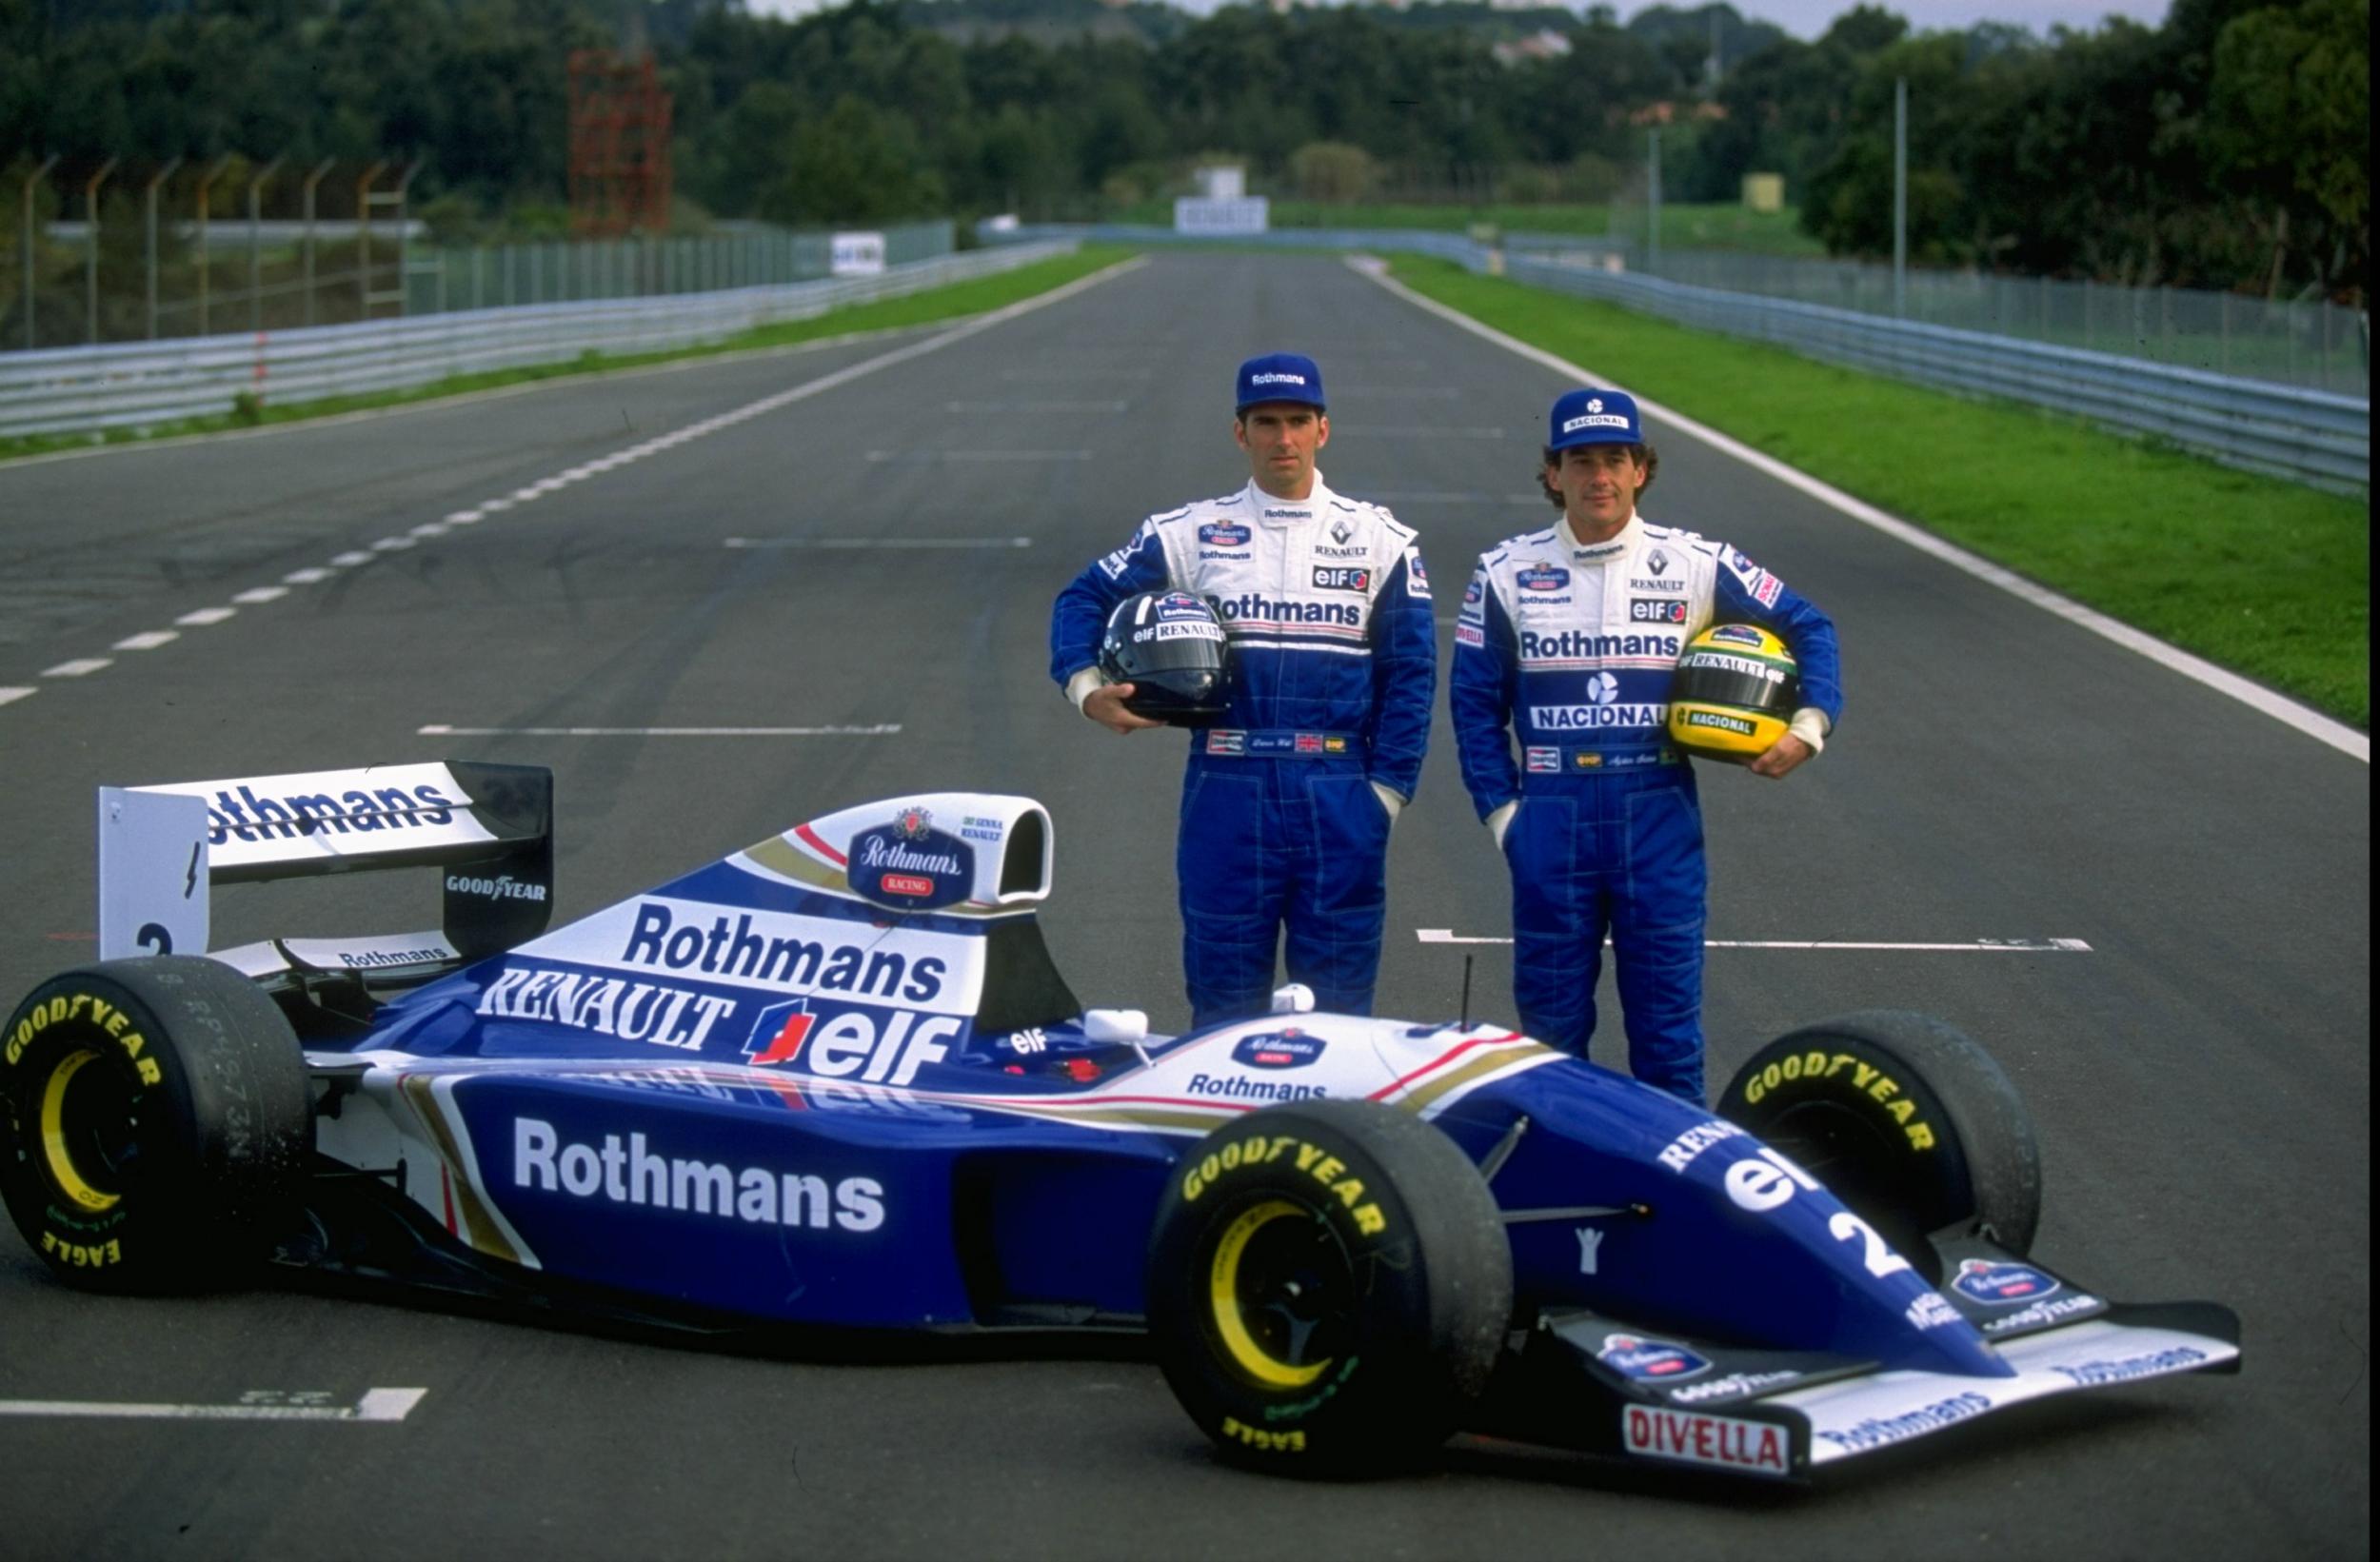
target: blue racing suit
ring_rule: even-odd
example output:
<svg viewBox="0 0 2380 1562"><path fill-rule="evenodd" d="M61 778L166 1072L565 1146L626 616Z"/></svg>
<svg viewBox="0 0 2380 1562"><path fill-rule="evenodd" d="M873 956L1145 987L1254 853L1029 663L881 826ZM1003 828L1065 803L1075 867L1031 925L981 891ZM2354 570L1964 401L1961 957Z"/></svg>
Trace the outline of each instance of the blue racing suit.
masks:
<svg viewBox="0 0 2380 1562"><path fill-rule="evenodd" d="M1262 1013L1268 1008L1284 922L1288 978L1311 986L1322 1010L1369 1013L1385 919L1385 855L1392 812L1373 784L1408 801L1418 785L1436 691L1436 638L1426 575L1414 532L1382 508L1331 492L1319 476L1308 500L1279 501L1255 486L1147 518L1125 545L1088 567L1059 595L1053 612L1051 674L1063 686L1093 666L1106 620L1116 603L1138 592L1179 587L1212 601L1227 628L1233 663L1225 715L1214 728L1193 729L1177 840L1187 992L1199 1025Z"/></svg>
<svg viewBox="0 0 2380 1562"><path fill-rule="evenodd" d="M1481 557L1458 618L1451 703L1464 781L1482 819L1517 800L1501 842L1514 880L1515 1000L1527 1034L1583 1058L1595 1027L1595 997L1607 928L1615 948L1631 1071L1638 1079L1699 1103L1705 1097L1700 1010L1707 879L1698 799L1690 763L1666 739L1667 693L1681 649L1712 623L1748 622L1771 628L1796 656L1804 705L1795 730L1819 741L1841 709L1838 650L1831 619L1733 547L1633 517L1610 542L1581 547L1564 524L1511 539Z"/></svg>

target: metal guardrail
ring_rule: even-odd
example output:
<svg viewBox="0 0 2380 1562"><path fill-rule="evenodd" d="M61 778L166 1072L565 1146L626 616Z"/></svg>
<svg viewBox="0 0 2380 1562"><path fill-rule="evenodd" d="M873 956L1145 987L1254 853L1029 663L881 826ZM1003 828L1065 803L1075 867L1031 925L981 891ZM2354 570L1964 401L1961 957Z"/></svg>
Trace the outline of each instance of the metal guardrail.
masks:
<svg viewBox="0 0 2380 1562"><path fill-rule="evenodd" d="M0 354L0 438L150 427L234 411L243 392L268 405L427 385L454 375L570 361L587 353L638 354L714 344L758 326L813 317L841 306L897 296L1013 268L1077 248L1068 238L953 254L896 267L877 275L664 296L499 307L314 328Z"/></svg>
<svg viewBox="0 0 2380 1562"><path fill-rule="evenodd" d="M1400 250L1431 254L1534 286L1603 300L1706 330L1775 343L1801 354L1966 395L2004 398L2072 413L2119 432L2158 438L2220 462L2341 493L2370 489L2370 400L2160 363L2152 360L1668 281L1617 268L1607 254L1570 263L1512 250L1495 251L1457 235L1418 230L1280 229L1224 240L1191 238L1154 227L1043 225L1020 228L1018 238L1043 241L1063 235L1089 241L1279 248Z"/></svg>
<svg viewBox="0 0 2380 1562"><path fill-rule="evenodd" d="M2156 437L2230 465L2342 492L2370 487L2370 401L2276 383L2228 376L2135 358L1790 301L1696 287L1589 266L1508 254L1503 274L1534 286L1604 300L1706 330L1775 343L1805 355L1966 395L1999 397L2069 412L2122 432Z"/></svg>

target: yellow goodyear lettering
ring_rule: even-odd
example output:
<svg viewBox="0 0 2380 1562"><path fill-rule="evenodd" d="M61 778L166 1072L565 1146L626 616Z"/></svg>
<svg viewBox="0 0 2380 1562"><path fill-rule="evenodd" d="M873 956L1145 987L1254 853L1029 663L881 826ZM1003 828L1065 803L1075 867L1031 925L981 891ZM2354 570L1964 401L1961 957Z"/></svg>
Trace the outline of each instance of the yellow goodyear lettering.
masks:
<svg viewBox="0 0 2380 1562"><path fill-rule="evenodd" d="M42 1238L42 1249L62 1263L77 1268L99 1268L122 1262L120 1240L112 1238L104 1243L89 1245L66 1241L46 1231Z"/></svg>
<svg viewBox="0 0 2380 1562"><path fill-rule="evenodd" d="M1248 1426L1235 1418L1227 1416L1222 1423L1221 1433L1244 1446L1265 1452L1300 1453L1306 1450L1305 1433L1301 1430L1276 1432Z"/></svg>
<svg viewBox="0 0 2380 1562"><path fill-rule="evenodd" d="M105 1022L106 1027L110 1037L120 1038L129 1023L129 1017L120 1008L109 1012Z"/></svg>
<svg viewBox="0 0 2380 1562"><path fill-rule="evenodd" d="M1299 1141L1288 1136L1279 1136L1269 1140L1259 1135L1223 1146L1222 1150L1205 1157L1185 1175L1182 1189L1184 1202L1194 1202L1226 1171L1261 1164L1277 1159Z"/></svg>
<svg viewBox="0 0 2380 1562"><path fill-rule="evenodd" d="M146 1085L159 1085L162 1080L162 1070L154 1058L142 1058L137 1061L136 1068L140 1078Z"/></svg>
<svg viewBox="0 0 2380 1562"><path fill-rule="evenodd" d="M135 1058L139 1058L147 1044L145 1036L136 1031L117 1039L128 1056Z"/></svg>
<svg viewBox="0 0 2380 1562"><path fill-rule="evenodd" d="M1328 1188L1346 1171L1344 1164L1335 1157L1325 1156L1319 1162L1311 1168L1311 1174L1317 1181Z"/></svg>

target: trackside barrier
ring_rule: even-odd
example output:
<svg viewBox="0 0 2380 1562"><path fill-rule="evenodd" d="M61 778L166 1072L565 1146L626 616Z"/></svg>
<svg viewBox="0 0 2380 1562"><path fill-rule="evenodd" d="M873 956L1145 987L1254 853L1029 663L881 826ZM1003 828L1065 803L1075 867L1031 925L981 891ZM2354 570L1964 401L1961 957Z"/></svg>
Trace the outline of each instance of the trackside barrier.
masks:
<svg viewBox="0 0 2380 1562"><path fill-rule="evenodd" d="M2240 378L2123 356L1802 303L1696 287L1593 267L1511 254L1504 263L1507 277L1542 287L1608 301L1702 329L1770 342L1809 356L1962 394L1999 397L2065 411L2120 431L2157 438L2231 465L2340 492L2369 487L2370 401L2271 382Z"/></svg>
<svg viewBox="0 0 2380 1562"><path fill-rule="evenodd" d="M883 274L675 295L501 307L334 326L0 355L0 437L152 428L178 421L230 413L244 391L263 405L285 405L426 385L455 375L570 361L588 353L628 355L712 345L759 326L815 317L834 307L898 296L1007 270L1077 249L1070 237L947 255L887 268Z"/></svg>
<svg viewBox="0 0 2380 1562"><path fill-rule="evenodd" d="M1049 226L1021 228L1019 236L1040 242L1061 236L1136 244L1215 243L1281 249L1380 250L1426 253L1546 289L1599 299L1702 329L1773 343L1804 355L1965 395L2005 398L2073 414L2119 432L2160 439L2222 463L2342 493L2369 490L2370 400L2123 355L1669 281L1614 267L1606 255L1579 253L1575 259L1484 247L1455 235L1417 230L1280 229L1221 241L1196 241L1159 227Z"/></svg>

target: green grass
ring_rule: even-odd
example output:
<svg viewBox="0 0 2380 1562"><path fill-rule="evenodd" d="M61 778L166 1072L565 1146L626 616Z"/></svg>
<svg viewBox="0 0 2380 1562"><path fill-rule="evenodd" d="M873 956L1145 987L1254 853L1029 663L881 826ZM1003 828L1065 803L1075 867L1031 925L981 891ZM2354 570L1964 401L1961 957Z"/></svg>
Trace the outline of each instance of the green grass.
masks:
<svg viewBox="0 0 2380 1562"><path fill-rule="evenodd" d="M1339 204L1274 197L1269 206L1269 225L1276 228L1402 228L1461 233L1476 225L1491 225L1505 231L1604 237L1614 232L1612 208L1605 204L1479 205L1369 202ZM1667 247L1730 249L1786 256L1825 256L1824 246L1799 228L1795 209L1757 214L1733 203L1696 205L1664 203L1660 237ZM1149 200L1112 212L1110 221L1171 227L1174 212L1170 200ZM1617 217L1617 237L1640 244L1645 235L1643 208L1624 208Z"/></svg>
<svg viewBox="0 0 2380 1562"><path fill-rule="evenodd" d="M237 412L180 421L143 430L110 430L103 435L65 434L0 439L0 461L69 449L292 422L434 400L490 388L672 361L795 345L826 337L908 327L982 313L1041 293L1124 259L1131 251L1118 247L1086 245L1077 251L1003 272L896 298L835 308L817 317L760 327L709 346L636 354L605 354L588 351L567 362L452 376L423 386L369 394L259 406L244 395Z"/></svg>
<svg viewBox="0 0 2380 1562"><path fill-rule="evenodd" d="M1398 257L1394 273L1419 292L1655 399L2112 617L2277 688L2368 732L2370 682L2369 505L2106 432L2064 417L2003 402L1971 401L1821 364L1781 350L1685 328L1605 304L1562 297L1425 258Z"/></svg>

